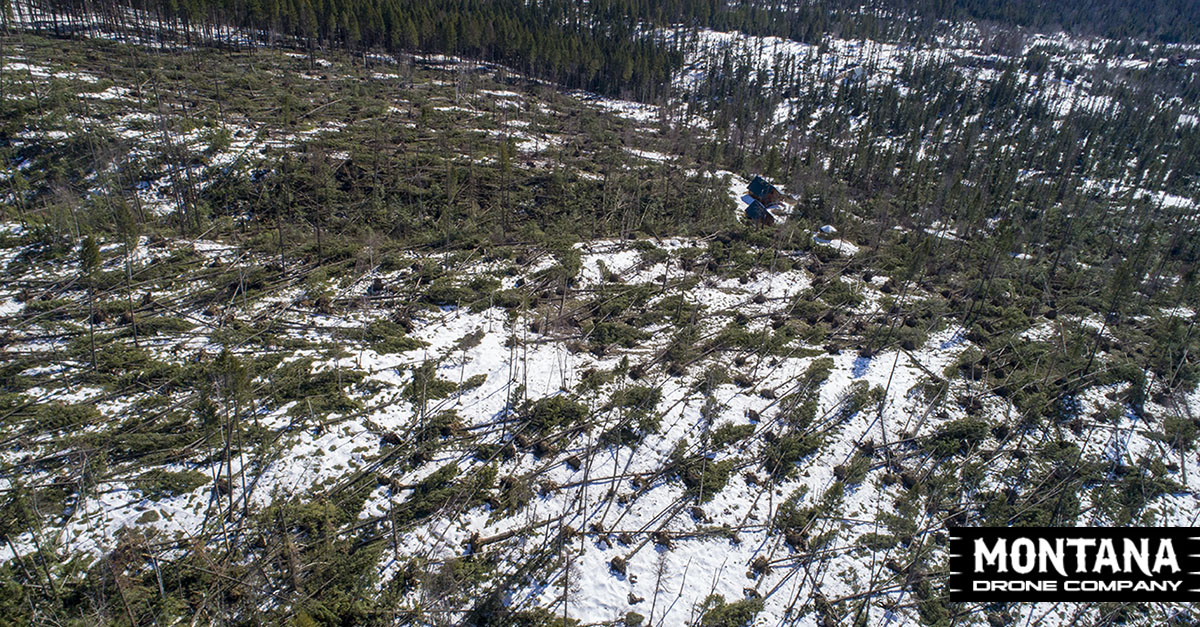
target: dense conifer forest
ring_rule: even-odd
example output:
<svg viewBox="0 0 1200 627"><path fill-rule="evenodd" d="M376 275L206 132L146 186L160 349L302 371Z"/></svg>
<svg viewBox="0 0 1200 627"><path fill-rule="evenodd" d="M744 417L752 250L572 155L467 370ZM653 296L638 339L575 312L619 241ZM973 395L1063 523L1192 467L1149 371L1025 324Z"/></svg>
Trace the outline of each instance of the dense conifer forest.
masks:
<svg viewBox="0 0 1200 627"><path fill-rule="evenodd" d="M1024 2L930 1L858 3L835 0L724 3L711 0L677 0L666 2L603 0L583 4L558 0L455 0L447 3L428 0L261 0L165 2L120 1L88 2L53 0L37 6L50 12L46 27L57 28L59 20L83 22L83 30L102 28L126 29L152 40L191 40L196 30L225 45L274 45L284 38L297 45L394 52L437 52L500 63L565 86L614 95L623 92L640 100L654 100L684 60L680 47L647 31L652 28L679 26L741 32L817 44L830 35L911 43L928 42L954 20L971 19L1005 28L1064 29L1072 33L1162 44L1200 42L1200 26L1194 18L1200 8L1193 0ZM6 6L10 19L19 17L23 4Z"/></svg>

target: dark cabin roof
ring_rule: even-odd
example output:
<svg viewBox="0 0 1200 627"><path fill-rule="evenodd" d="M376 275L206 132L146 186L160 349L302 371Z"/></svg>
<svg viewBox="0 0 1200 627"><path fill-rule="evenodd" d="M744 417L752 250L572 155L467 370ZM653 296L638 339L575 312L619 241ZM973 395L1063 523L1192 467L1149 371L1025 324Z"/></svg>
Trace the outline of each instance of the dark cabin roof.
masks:
<svg viewBox="0 0 1200 627"><path fill-rule="evenodd" d="M774 189L774 187L759 176L755 176L749 185L749 191L752 196L759 197L764 196Z"/></svg>

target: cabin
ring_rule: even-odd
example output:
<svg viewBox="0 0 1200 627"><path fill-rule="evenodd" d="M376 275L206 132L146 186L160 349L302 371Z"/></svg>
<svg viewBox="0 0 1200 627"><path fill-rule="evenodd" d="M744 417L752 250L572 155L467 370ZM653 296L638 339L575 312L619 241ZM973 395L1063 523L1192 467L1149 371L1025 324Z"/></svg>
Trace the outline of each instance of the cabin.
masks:
<svg viewBox="0 0 1200 627"><path fill-rule="evenodd" d="M748 195L741 196L741 201L747 203L744 208L747 219L752 222L762 225L771 225L779 221L788 219L793 214L787 203L791 203L792 199L783 194L780 190L760 176L755 175L748 185Z"/></svg>
<svg viewBox="0 0 1200 627"><path fill-rule="evenodd" d="M766 205L756 199L747 206L746 211L746 215L749 220L766 225L771 225L775 221L774 217Z"/></svg>
<svg viewBox="0 0 1200 627"><path fill-rule="evenodd" d="M749 192L752 197L766 205L775 205L780 203L786 198L778 190L775 186L769 183L760 176L756 175L749 185Z"/></svg>

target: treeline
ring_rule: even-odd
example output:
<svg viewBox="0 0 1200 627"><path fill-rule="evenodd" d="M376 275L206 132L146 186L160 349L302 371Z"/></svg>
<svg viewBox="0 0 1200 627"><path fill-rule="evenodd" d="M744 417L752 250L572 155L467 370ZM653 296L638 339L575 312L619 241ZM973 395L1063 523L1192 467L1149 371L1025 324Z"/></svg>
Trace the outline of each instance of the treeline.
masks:
<svg viewBox="0 0 1200 627"><path fill-rule="evenodd" d="M645 37L636 22L615 17L621 12L611 3L601 0L584 7L564 0L450 0L52 0L36 5L30 18L52 27L60 20L77 27L115 29L139 34L143 39L192 42L197 36L221 44L244 46L287 41L310 47L448 54L499 63L567 87L645 100L658 99L683 57L666 38ZM23 6L13 2L10 12L20 19Z"/></svg>
<svg viewBox="0 0 1200 627"><path fill-rule="evenodd" d="M796 2L719 2L715 0L594 0L585 4L561 0L38 0L30 4L9 0L5 14L23 21L35 21L61 29L60 21L73 29L105 29L136 33L144 40L193 41L195 37L232 45L276 44L282 40L304 46L394 52L440 53L499 63L564 86L645 101L659 101L685 58L674 38L664 36L655 27L682 26L776 36L818 45L827 35L893 41L915 41L928 38L946 25L947 18L984 20L1048 30L1060 27L1080 33L1168 41L1200 41L1200 21L1185 18L1199 13L1196 0L1074 2L1046 3L1027 1L1000 4L970 0L892 0L863 5L845 0L819 0Z"/></svg>
<svg viewBox="0 0 1200 627"><path fill-rule="evenodd" d="M1028 27L1040 31L1062 30L1084 36L1094 35L1117 39L1128 38L1163 43L1192 43L1200 41L1200 3L1195 0L1065 0L1054 2L1038 0L1008 0L1001 2L986 0L903 0L878 3L902 8L929 20L965 18L998 22L1003 25Z"/></svg>
<svg viewBox="0 0 1200 627"><path fill-rule="evenodd" d="M974 20L1009 27L1022 27L1041 32L1065 31L1080 36L1098 36L1120 39L1126 38L1161 43L1194 43L1200 41L1200 3L1195 0L1065 0L1058 2L1045 2L1041 0L882 0L789 0L770 2L751 0L733 0L725 10L714 14L723 26L757 34L778 35L812 43L813 32L825 32L822 27L841 36L896 40L923 39L943 28L947 22ZM706 9L701 8L690 14L695 17L704 16Z"/></svg>
<svg viewBox="0 0 1200 627"><path fill-rule="evenodd" d="M1200 126L1177 123L1200 87L1198 79L1174 85L1181 104L1156 104L1158 75L1151 73L1131 77L1132 90L1124 85L1110 93L1069 101L1047 87L1055 82L1051 72L1021 78L1021 59L997 65L998 80L984 85L968 77L971 71L946 60L912 61L896 75L896 86L872 88L867 78L882 72L868 63L856 72L824 77L818 62L783 62L772 67L769 74L759 72L753 60L725 51L702 81L697 82L690 104L728 133L727 150L765 156L772 145L781 148L784 161L809 153L835 155L851 146L874 142L883 146L874 156L898 152L907 160L934 147L943 155L978 153L985 143L996 144L992 163L1013 164L1013 177L1018 170L1099 180L1121 180L1136 186L1190 196L1193 182L1200 179ZM785 120L821 120L811 128L779 123L780 106L788 110ZM873 176L911 180L912 171L896 174L887 166ZM835 169L849 162L834 158ZM957 143L966 136L967 145Z"/></svg>

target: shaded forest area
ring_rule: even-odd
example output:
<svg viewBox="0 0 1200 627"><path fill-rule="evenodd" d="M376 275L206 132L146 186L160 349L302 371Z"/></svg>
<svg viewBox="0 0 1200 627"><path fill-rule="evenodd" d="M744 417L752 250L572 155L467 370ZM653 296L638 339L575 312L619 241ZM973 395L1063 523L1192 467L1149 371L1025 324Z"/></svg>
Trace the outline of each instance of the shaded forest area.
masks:
<svg viewBox="0 0 1200 627"><path fill-rule="evenodd" d="M977 2L969 0L856 3L843 0L817 0L809 2L718 2L714 0L599 0L582 4L560 0L450 0L359 0L115 1L39 0L29 5L15 1L5 5L10 20L35 6L49 28L56 28L58 19L81 20L89 28L101 27L139 33L147 40L191 41L197 34L231 45L276 44L281 38L310 48L314 46L393 52L429 52L456 55L502 64L568 87L648 101L663 97L671 76L685 61L682 49L654 33L654 28L683 26L779 37L818 45L828 36L928 44L954 20L969 19L1052 32L1060 28L1074 34L1165 43L1200 42L1200 26L1195 18L1200 8L1194 0L1157 0L1089 2Z"/></svg>

